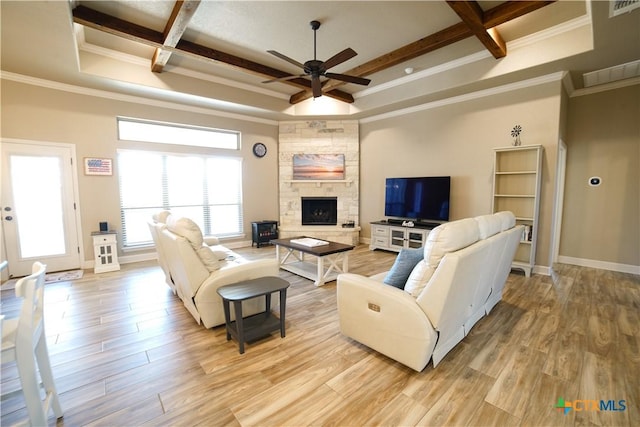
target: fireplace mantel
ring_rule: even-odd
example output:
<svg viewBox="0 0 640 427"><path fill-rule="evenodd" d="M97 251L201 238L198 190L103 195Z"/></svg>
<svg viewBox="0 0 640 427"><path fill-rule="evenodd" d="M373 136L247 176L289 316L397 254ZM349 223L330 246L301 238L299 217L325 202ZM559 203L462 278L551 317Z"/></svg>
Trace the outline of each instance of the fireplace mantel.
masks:
<svg viewBox="0 0 640 427"><path fill-rule="evenodd" d="M352 184L353 180L349 179L343 180L281 180L289 186L293 184L297 184L312 183L319 187L323 184L344 183L347 187Z"/></svg>

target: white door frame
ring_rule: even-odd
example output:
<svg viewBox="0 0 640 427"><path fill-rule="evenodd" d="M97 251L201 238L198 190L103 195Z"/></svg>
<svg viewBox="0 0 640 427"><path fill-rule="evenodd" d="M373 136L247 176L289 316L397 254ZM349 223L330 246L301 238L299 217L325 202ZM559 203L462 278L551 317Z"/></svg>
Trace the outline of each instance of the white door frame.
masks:
<svg viewBox="0 0 640 427"><path fill-rule="evenodd" d="M563 140L559 138L557 157L556 177L553 215L552 222L551 248L550 261L550 266L558 262L561 233L565 184L567 152L567 147Z"/></svg>
<svg viewBox="0 0 640 427"><path fill-rule="evenodd" d="M81 210L79 197L78 174L78 165L76 153L76 145L74 144L45 141L28 140L13 138L0 138L0 153L1 151L1 144L6 143L11 143L27 145L34 145L54 147L60 147L69 149L72 161L71 174L73 189L73 200L75 204L75 208L74 212L76 225L76 236L79 248L79 258L80 268L83 268L85 263L81 214ZM4 232L0 226L0 260L6 259L6 246ZM11 265L3 271L2 280L5 280L10 272ZM0 185L0 200L2 195ZM0 165L0 177L2 172Z"/></svg>

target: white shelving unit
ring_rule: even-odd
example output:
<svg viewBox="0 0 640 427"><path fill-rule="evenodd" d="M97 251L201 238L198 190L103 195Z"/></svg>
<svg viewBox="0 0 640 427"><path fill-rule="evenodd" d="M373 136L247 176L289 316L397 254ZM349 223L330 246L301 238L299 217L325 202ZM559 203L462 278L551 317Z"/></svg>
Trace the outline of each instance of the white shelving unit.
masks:
<svg viewBox="0 0 640 427"><path fill-rule="evenodd" d="M526 226L511 268L523 270L526 276L530 277L535 261L539 210L543 146L539 145L528 145L493 149L495 150L494 162L493 201L492 200L493 212L512 211L516 217L516 223Z"/></svg>

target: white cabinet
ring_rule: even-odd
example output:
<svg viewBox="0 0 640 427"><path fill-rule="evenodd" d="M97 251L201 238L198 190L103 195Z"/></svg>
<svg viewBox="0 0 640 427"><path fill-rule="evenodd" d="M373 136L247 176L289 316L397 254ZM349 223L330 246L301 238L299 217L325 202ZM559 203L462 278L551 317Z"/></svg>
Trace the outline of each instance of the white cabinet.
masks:
<svg viewBox="0 0 640 427"><path fill-rule="evenodd" d="M384 249L389 249L389 240L390 234L388 225L379 224L375 223L371 223L371 235L370 250L373 250L377 248Z"/></svg>
<svg viewBox="0 0 640 427"><path fill-rule="evenodd" d="M92 235L94 250L94 273L99 273L120 270L117 252L117 234L114 232L93 232Z"/></svg>
<svg viewBox="0 0 640 427"><path fill-rule="evenodd" d="M400 226L382 222L373 222L371 225L371 235L370 250L381 249L399 252L403 248L418 248L423 246L431 229L424 228Z"/></svg>
<svg viewBox="0 0 640 427"><path fill-rule="evenodd" d="M514 213L517 223L524 225L525 229L512 264L512 268L523 270L528 278L535 264L535 257L537 236L543 148L540 144L514 147L496 148L494 160L493 204L493 212L510 211Z"/></svg>

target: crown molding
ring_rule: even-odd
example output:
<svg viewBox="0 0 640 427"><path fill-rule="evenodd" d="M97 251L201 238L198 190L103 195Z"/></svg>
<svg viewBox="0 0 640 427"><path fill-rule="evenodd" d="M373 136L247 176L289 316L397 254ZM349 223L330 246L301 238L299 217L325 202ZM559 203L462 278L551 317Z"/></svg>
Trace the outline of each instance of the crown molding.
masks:
<svg viewBox="0 0 640 427"><path fill-rule="evenodd" d="M197 107L191 105L168 101L155 100L140 96L129 95L108 91L83 87L24 75L0 70L0 79L72 93L89 96L157 107L190 112L212 116L221 117L251 122L269 125L277 126L279 122L275 120L265 119L242 114L226 112L210 108ZM189 95L192 99L206 100L207 98L201 97L194 95ZM157 89L163 92L168 91Z"/></svg>
<svg viewBox="0 0 640 427"><path fill-rule="evenodd" d="M488 51L484 50L484 51L479 52L423 70L403 77L362 90L353 94L355 100L370 95L397 87L418 80L425 78L454 69L491 57L493 56Z"/></svg>
<svg viewBox="0 0 640 427"><path fill-rule="evenodd" d="M373 116L361 119L360 123L368 123L418 112L469 101L523 89L562 80L565 72L558 72L550 74L492 88L469 93L423 104Z"/></svg>
<svg viewBox="0 0 640 427"><path fill-rule="evenodd" d="M583 27L592 25L592 17L589 9L586 14L549 28L520 38L508 43L508 48L517 49L533 45L545 40Z"/></svg>
<svg viewBox="0 0 640 427"><path fill-rule="evenodd" d="M243 83L193 70L190 70L180 66L171 66L170 69L166 69L163 73L181 75L187 77L210 82L272 97L289 101L289 95ZM134 55L123 53L86 42L83 37L78 37L78 52L85 52L112 59L113 60L132 64L149 68L150 60Z"/></svg>
<svg viewBox="0 0 640 427"><path fill-rule="evenodd" d="M569 94L570 98L584 96L617 89L640 84L640 75L639 77L635 77L608 83L590 87L586 88L577 89L570 93Z"/></svg>
<svg viewBox="0 0 640 427"><path fill-rule="evenodd" d="M565 91L569 97L571 97L575 90L571 76L569 72L564 72L564 74L562 80L562 84Z"/></svg>

